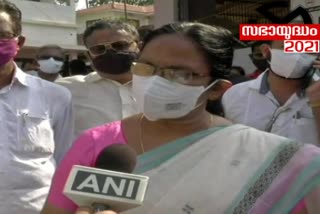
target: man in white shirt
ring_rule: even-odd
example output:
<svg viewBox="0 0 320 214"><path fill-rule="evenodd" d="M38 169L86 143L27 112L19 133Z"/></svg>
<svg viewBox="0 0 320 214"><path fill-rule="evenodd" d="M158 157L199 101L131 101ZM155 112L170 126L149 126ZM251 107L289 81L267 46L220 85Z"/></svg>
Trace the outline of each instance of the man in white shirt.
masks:
<svg viewBox="0 0 320 214"><path fill-rule="evenodd" d="M64 52L62 48L56 45L46 45L39 48L36 58L37 63L39 67L38 70L38 76L43 79L51 82L55 82L57 80L62 78L62 76L58 73L61 71L64 64L65 57Z"/></svg>
<svg viewBox="0 0 320 214"><path fill-rule="evenodd" d="M73 136L73 121L72 112L71 95L67 90L62 87L27 74L21 71L14 62L13 60L17 53L24 43L24 37L21 36L21 12L15 5L6 0L0 0L0 207L1 213L15 213L32 214L39 213L45 201L56 166L63 157L70 146Z"/></svg>
<svg viewBox="0 0 320 214"><path fill-rule="evenodd" d="M284 53L283 48L283 41L274 41L269 44L263 44L261 47L263 55L270 62L270 68L255 80L236 85L227 91L224 95L222 101L225 117L236 123L240 123L262 130L303 142L307 142L313 144L319 144L320 122L320 82L311 83L314 72L314 68L318 68L320 64L315 55L297 53L299 54Z"/></svg>
<svg viewBox="0 0 320 214"><path fill-rule="evenodd" d="M75 112L75 132L76 136L87 129L130 116L137 113L134 100L131 95L131 83L132 75L130 71L131 64L135 59L139 50L138 45L139 38L137 30L129 24L117 21L100 21L87 28L84 34L83 38L93 65L97 71L84 76L79 75L61 79L57 83L67 87L72 93Z"/></svg>

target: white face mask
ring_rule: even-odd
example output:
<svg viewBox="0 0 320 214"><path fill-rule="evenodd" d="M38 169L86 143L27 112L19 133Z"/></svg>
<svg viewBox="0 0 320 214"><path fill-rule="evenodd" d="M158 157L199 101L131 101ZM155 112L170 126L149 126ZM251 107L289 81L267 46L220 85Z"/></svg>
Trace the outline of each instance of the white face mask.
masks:
<svg viewBox="0 0 320 214"><path fill-rule="evenodd" d="M58 73L61 69L63 65L63 62L55 60L55 59L51 57L50 59L42 60L38 60L38 64L41 66L39 67L42 72L50 74L54 74Z"/></svg>
<svg viewBox="0 0 320 214"><path fill-rule="evenodd" d="M169 119L180 118L187 115L193 110L198 107L197 102L200 96L208 89L219 81L216 81L206 88L203 86L188 86L173 82L165 79L159 76L143 77L144 76L133 75L133 87L133 95L136 99L137 104L139 109L144 115L147 119L151 121L155 121L161 119Z"/></svg>
<svg viewBox="0 0 320 214"><path fill-rule="evenodd" d="M289 78L302 78L311 67L312 66L312 62L316 59L316 56L311 55L303 53L286 53L282 50L276 49L271 49L271 58L270 67L273 72L282 77Z"/></svg>

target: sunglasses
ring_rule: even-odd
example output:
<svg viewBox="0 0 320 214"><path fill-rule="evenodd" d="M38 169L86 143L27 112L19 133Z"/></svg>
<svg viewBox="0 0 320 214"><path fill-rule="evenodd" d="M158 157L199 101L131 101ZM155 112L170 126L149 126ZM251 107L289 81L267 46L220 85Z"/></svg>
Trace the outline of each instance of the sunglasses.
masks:
<svg viewBox="0 0 320 214"><path fill-rule="evenodd" d="M108 51L106 50L123 51L127 51L130 47L133 42L121 41L116 41L118 42L109 43L97 44L99 45L91 46L89 49L89 53L93 56L97 56L105 54Z"/></svg>
<svg viewBox="0 0 320 214"><path fill-rule="evenodd" d="M42 55L44 56L39 56L38 59L41 60L47 60L51 58L52 58L57 61L63 62L64 60L64 58L55 56Z"/></svg>

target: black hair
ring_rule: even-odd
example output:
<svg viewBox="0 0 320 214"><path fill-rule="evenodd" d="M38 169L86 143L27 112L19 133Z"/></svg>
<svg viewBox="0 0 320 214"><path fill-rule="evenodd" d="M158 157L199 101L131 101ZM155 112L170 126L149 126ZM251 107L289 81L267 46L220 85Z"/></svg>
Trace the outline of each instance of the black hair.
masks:
<svg viewBox="0 0 320 214"><path fill-rule="evenodd" d="M140 34L140 39L143 40L147 37L147 35L153 31L153 26L142 26L138 28L139 36Z"/></svg>
<svg viewBox="0 0 320 214"><path fill-rule="evenodd" d="M239 71L240 75L245 76L246 73L245 72L243 68L239 66L232 66L232 69L237 69L235 70Z"/></svg>
<svg viewBox="0 0 320 214"><path fill-rule="evenodd" d="M27 70L26 66L29 64L35 64L36 62L36 60L34 59L23 59L21 64L21 68L22 70L27 71L26 68Z"/></svg>
<svg viewBox="0 0 320 214"><path fill-rule="evenodd" d="M75 60L70 61L69 66L71 75L84 75L88 74L87 68L85 62L83 60L79 59L75 59Z"/></svg>
<svg viewBox="0 0 320 214"><path fill-rule="evenodd" d="M182 22L184 23L176 23L165 25L162 27L154 30L148 34L145 38L143 42L142 50L146 46L153 40L158 37L162 35L179 33L190 39L195 42L205 55L207 62L211 69L209 74L215 79L222 78L226 78L230 73L233 57L233 36L231 32L225 28L218 26L211 26L199 23Z"/></svg>
<svg viewBox="0 0 320 214"><path fill-rule="evenodd" d="M59 53L60 51L63 56L65 53L64 49L57 45L45 45L39 48L37 53L37 57L39 57L39 54L44 51L50 49L55 49L59 51Z"/></svg>
<svg viewBox="0 0 320 214"><path fill-rule="evenodd" d="M22 30L22 26L21 22L22 18L22 14L20 10L16 5L9 1L5 0L0 0L0 12L4 12L8 14L9 15L13 25L12 29L14 34L16 34L13 36L17 36L21 34Z"/></svg>
<svg viewBox="0 0 320 214"><path fill-rule="evenodd" d="M42 46L38 49L38 53L39 53L45 50L50 49L55 49L61 51L61 53L65 54L64 53L64 49L57 45L56 45L51 44Z"/></svg>
<svg viewBox="0 0 320 214"><path fill-rule="evenodd" d="M96 22L88 27L84 32L83 37L83 41L86 46L86 41L89 36L93 34L93 32L97 31L98 30L104 30L106 29L111 30L115 30L115 31L119 30L123 30L133 36L134 40L138 42L139 40L139 34L136 28L132 25L121 21L115 20L103 20Z"/></svg>
<svg viewBox="0 0 320 214"><path fill-rule="evenodd" d="M252 54L254 51L255 47L262 46L260 45L266 44L271 45L272 43L272 41L266 40L261 40L259 41L254 41L256 42L252 43L251 48Z"/></svg>

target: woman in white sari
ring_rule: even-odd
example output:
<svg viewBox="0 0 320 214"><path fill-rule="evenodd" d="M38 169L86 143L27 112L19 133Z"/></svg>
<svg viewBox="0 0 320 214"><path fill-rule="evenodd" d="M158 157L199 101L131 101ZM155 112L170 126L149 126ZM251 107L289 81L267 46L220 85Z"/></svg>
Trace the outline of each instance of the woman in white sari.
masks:
<svg viewBox="0 0 320 214"><path fill-rule="evenodd" d="M145 40L139 59L132 65L133 79L133 92L142 113L132 117L87 131L77 140L57 170L43 214L52 214L56 213L73 214L76 208L62 193L65 178L73 165L93 166L101 148L114 143L127 143L140 153L136 172L151 176L144 206L125 212L127 214L177 214L181 213L214 214L315 214L320 213L319 187L320 183L320 149L312 145L306 145L290 141L289 139L266 133L241 125L234 125L220 117L210 115L205 109L207 99L217 99L230 85L225 79L232 64L233 52L232 44L233 40L231 32L223 28L194 23L185 23L167 25L150 33Z"/></svg>

